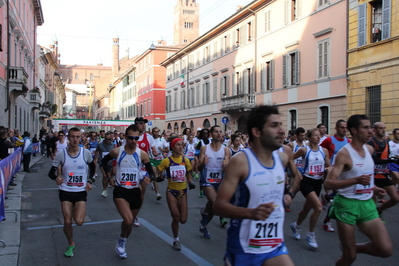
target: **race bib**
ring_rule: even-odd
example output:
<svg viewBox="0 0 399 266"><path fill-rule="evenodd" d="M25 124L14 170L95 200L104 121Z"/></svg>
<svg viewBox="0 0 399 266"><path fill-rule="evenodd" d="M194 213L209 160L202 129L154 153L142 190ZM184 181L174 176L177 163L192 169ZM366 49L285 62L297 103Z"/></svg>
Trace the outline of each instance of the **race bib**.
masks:
<svg viewBox="0 0 399 266"><path fill-rule="evenodd" d="M92 155L95 155L96 148L90 148L90 151Z"/></svg>
<svg viewBox="0 0 399 266"><path fill-rule="evenodd" d="M121 168L120 173L120 184L122 187L129 188L135 188L139 186L139 174L137 169L131 168Z"/></svg>
<svg viewBox="0 0 399 266"><path fill-rule="evenodd" d="M207 168L207 174L206 179L207 183L220 183L222 179L222 169L220 168Z"/></svg>
<svg viewBox="0 0 399 266"><path fill-rule="evenodd" d="M373 173L367 172L361 172L360 175L372 175L370 179L370 183L368 185L356 184L355 187L355 194L368 194L372 192L373 190L374 185L373 178L374 178L372 174Z"/></svg>
<svg viewBox="0 0 399 266"><path fill-rule="evenodd" d="M313 164L309 165L309 173L310 175L318 177L323 176L324 172L324 164L314 164L312 165Z"/></svg>
<svg viewBox="0 0 399 266"><path fill-rule="evenodd" d="M194 158L195 154L196 153L190 151L186 153L188 154L186 156L190 159Z"/></svg>
<svg viewBox="0 0 399 266"><path fill-rule="evenodd" d="M186 180L186 169L185 165L173 165L175 166L170 166L171 181L174 182L185 182Z"/></svg>
<svg viewBox="0 0 399 266"><path fill-rule="evenodd" d="M84 180L85 172L81 171L70 171L72 172L68 172L68 177L66 181L66 185L70 187L81 187L85 185L84 182Z"/></svg>
<svg viewBox="0 0 399 266"><path fill-rule="evenodd" d="M389 172L389 168L388 170L387 164L376 164L375 166L374 173L379 174L388 174Z"/></svg>

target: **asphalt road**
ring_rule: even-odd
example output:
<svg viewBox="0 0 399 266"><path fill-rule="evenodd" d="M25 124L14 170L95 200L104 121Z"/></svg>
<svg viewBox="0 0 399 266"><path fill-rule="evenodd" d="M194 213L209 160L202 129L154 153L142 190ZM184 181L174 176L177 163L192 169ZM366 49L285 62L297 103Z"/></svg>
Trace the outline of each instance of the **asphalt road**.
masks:
<svg viewBox="0 0 399 266"><path fill-rule="evenodd" d="M120 230L120 216L117 211L112 200L112 188L108 189L108 198L101 197L101 186L99 178L94 187L88 194L86 221L82 227L74 227L75 251L75 257L67 258L62 256L68 245L62 229L62 218L58 196L58 189L54 182L46 176L51 165L51 159L43 158L31 168L32 172L24 177L22 188L21 229L21 245L18 266L47 265L186 265L223 265L223 258L225 247L226 229L220 227L218 219L213 219L209 225L211 240L203 239L198 231L199 221L199 210L206 202L206 198L198 198L198 184L196 191L188 191L189 211L189 217L187 223L180 226L180 238L182 245L182 251L173 251L172 246L171 219L165 198L166 181L160 184L163 197L160 202L156 200L154 191L148 186L144 204L139 214L141 226L134 229L127 242L127 251L128 257L125 261L118 258L114 249ZM286 214L285 221L285 241L295 265L334 265L335 260L340 256L339 243L337 233L326 232L318 225L316 235L320 250L315 251L309 250L305 239L308 225L308 218L302 226L302 239L298 241L292 238L289 223L293 222L305 199L299 192L291 207L292 211ZM359 254L356 261L353 265L373 266L380 265L399 265L399 224L398 205L384 212L384 217L394 245L394 256L385 259ZM365 236L358 229L356 233L358 242L367 241ZM320 219L320 224L326 213L324 211Z"/></svg>

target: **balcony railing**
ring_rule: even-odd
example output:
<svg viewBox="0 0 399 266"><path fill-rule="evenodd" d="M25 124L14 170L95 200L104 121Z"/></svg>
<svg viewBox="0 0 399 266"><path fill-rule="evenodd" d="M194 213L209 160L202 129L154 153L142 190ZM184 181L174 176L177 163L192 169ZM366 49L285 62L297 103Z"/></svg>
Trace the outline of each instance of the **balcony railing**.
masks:
<svg viewBox="0 0 399 266"><path fill-rule="evenodd" d="M255 106L256 105L255 100L255 94L241 94L239 95L238 95L227 97L222 98L222 106L221 110L222 112L241 111L245 111Z"/></svg>
<svg viewBox="0 0 399 266"><path fill-rule="evenodd" d="M51 111L50 107L46 105L42 105L39 112L39 117L42 117L47 118L51 116Z"/></svg>
<svg viewBox="0 0 399 266"><path fill-rule="evenodd" d="M9 70L9 75L10 91L15 90L18 92L23 93L26 95L28 89L27 84L28 75L24 69L23 67L10 67Z"/></svg>

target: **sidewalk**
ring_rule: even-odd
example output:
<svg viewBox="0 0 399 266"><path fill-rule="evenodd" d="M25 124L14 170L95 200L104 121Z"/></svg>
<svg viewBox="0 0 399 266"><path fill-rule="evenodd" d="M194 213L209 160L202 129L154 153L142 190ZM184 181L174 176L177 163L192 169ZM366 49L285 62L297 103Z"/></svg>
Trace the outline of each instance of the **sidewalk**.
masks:
<svg viewBox="0 0 399 266"><path fill-rule="evenodd" d="M13 265L14 266L18 265L18 261L21 235L20 237L21 221L21 210L22 188L22 182L24 178L28 173L21 171L17 173L15 183L18 185L13 187L15 189L7 191L7 198L4 203L10 207L5 208L5 214L6 220L0 222L0 257L1 265L9 266ZM30 167L42 159L42 157L39 152L36 157L32 156L31 159Z"/></svg>

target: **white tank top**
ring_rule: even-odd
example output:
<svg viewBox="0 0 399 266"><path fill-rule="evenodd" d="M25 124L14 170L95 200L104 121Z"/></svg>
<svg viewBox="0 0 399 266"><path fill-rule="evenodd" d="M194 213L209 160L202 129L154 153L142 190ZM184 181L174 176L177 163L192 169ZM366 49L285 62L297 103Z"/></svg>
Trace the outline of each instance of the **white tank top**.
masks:
<svg viewBox="0 0 399 266"><path fill-rule="evenodd" d="M361 200L366 200L370 199L373 195L374 179L374 162L365 144L363 147L365 154L364 158L359 155L353 148L349 142L344 147L348 152L351 158L352 162L352 169L346 172L342 172L338 179L344 180L357 177L362 175L366 175L371 174L370 185L366 186L359 184L352 185L344 188L338 189L338 191L343 197Z"/></svg>
<svg viewBox="0 0 399 266"><path fill-rule="evenodd" d="M303 159L302 157L298 157L298 158L294 160L294 162L296 166L301 173L302 173L303 165ZM299 146L297 142L295 141L293 141L294 147L293 153L297 152L299 149L305 147L305 144L302 145L304 146Z"/></svg>
<svg viewBox="0 0 399 266"><path fill-rule="evenodd" d="M390 142L389 140L389 145L390 155L388 156L392 157L399 156L399 143L395 143L392 139Z"/></svg>
<svg viewBox="0 0 399 266"><path fill-rule="evenodd" d="M80 192L86 190L86 186L88 175L88 165L85 159L84 154L84 149L81 147L77 156L71 157L68 153L66 149L63 150L64 154L64 162L62 166L62 175L65 181L59 186L60 190L71 192Z"/></svg>
<svg viewBox="0 0 399 266"><path fill-rule="evenodd" d="M186 144L185 151L185 155L189 160L194 159L195 155L195 146L196 146L194 142L192 143L187 142Z"/></svg>
<svg viewBox="0 0 399 266"><path fill-rule="evenodd" d="M67 142L65 139L64 143L60 143L60 141L58 141L56 142L56 146L57 152L59 152L65 149L66 147L67 149Z"/></svg>
<svg viewBox="0 0 399 266"><path fill-rule="evenodd" d="M204 167L203 174L205 179L207 183L212 183L216 184L221 182L224 173L222 169L222 165L225 155L225 146L221 145L220 149L217 151L213 151L209 144L207 145L206 146L206 150L205 154L209 159L209 160L208 164Z"/></svg>
<svg viewBox="0 0 399 266"><path fill-rule="evenodd" d="M139 187L142 176L140 169L141 163L141 154L142 150L137 147L134 153L130 155L125 152L125 146L121 146L119 150L119 154L117 159L116 170L116 177L115 175L116 186L122 187L127 189L131 189Z"/></svg>
<svg viewBox="0 0 399 266"><path fill-rule="evenodd" d="M284 211L283 201L285 184L285 173L278 150L272 152L274 163L273 167L268 168L261 164L251 149L243 149L248 159L249 171L248 176L245 181L241 182L234 197L235 205L248 208L255 208L262 204L273 202L274 210L266 220L262 221L257 221L249 219L238 220L232 219L228 232L228 248L236 248L238 240L242 249L246 253L257 254L268 253L280 247L284 241L284 237L283 233L285 212Z"/></svg>
<svg viewBox="0 0 399 266"><path fill-rule="evenodd" d="M304 158L303 165L303 175L310 178L318 180L322 178L324 174L325 156L323 149L323 147L318 146L318 151L314 151L308 146L306 146L306 154Z"/></svg>

